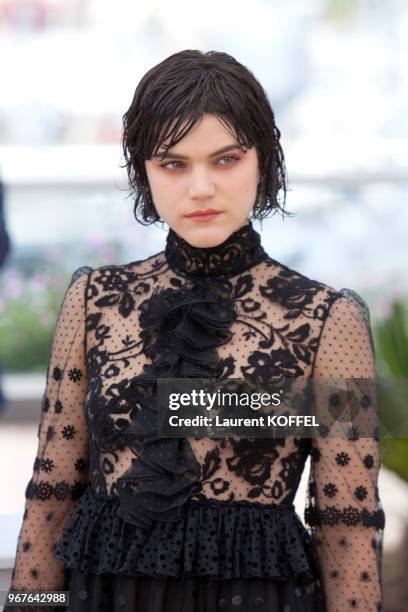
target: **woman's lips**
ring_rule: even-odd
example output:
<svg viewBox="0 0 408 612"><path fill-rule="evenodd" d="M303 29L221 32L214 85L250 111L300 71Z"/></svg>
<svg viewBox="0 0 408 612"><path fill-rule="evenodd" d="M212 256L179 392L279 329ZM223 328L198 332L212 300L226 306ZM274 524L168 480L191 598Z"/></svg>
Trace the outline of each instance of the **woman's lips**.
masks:
<svg viewBox="0 0 408 612"><path fill-rule="evenodd" d="M194 221L201 222L211 221L212 220L222 212L217 212L215 213L211 213L196 215L188 216L186 217Z"/></svg>

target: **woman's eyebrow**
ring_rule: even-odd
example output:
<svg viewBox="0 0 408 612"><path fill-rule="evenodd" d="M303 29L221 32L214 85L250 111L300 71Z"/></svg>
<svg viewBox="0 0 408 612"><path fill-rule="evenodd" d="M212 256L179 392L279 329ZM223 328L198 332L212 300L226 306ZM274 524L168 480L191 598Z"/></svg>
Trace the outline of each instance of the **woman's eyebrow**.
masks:
<svg viewBox="0 0 408 612"><path fill-rule="evenodd" d="M232 144L224 147L208 155L208 157L213 157L220 154L230 151L242 148L237 144ZM189 159L188 156L176 153L171 153L171 149L168 149L164 157L169 157L186 160ZM161 157L165 151L161 150L157 154L153 156L153 159Z"/></svg>

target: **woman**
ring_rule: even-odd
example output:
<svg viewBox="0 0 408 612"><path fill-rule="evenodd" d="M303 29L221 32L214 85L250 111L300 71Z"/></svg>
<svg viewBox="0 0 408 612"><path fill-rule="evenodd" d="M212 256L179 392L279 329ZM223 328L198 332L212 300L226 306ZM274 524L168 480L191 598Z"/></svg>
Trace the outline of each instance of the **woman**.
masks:
<svg viewBox="0 0 408 612"><path fill-rule="evenodd" d="M349 437L277 438L197 437L167 438L156 429L155 383L160 378L243 378L257 383L296 377L307 379L375 379L375 366L369 326L354 292L340 291L309 278L268 256L251 221L277 211L285 212L286 173L279 131L265 93L251 72L226 53L187 50L174 54L150 70L141 80L124 119L123 145L130 185L135 191L135 217L144 225L163 219L169 226L164 250L145 259L124 265L78 269L63 300L53 341L33 476L26 490L27 500L11 587L18 589L69 589L71 612L103 610L149 612L259 611L374 610L381 609L381 537L384 521L377 490L379 456L376 436L361 438L355 428ZM305 527L294 510L293 501L308 454L311 464ZM367 412L376 408L367 392L358 399Z"/></svg>

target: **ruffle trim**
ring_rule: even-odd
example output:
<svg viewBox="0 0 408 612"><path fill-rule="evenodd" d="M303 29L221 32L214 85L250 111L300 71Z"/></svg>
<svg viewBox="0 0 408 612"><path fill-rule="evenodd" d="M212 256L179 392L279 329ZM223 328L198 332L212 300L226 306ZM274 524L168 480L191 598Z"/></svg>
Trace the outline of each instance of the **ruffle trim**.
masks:
<svg viewBox="0 0 408 612"><path fill-rule="evenodd" d="M174 288L156 288L151 297L140 305L140 322L142 329L143 351L152 361L145 365L141 374L133 378L132 385L152 386L151 405L136 413L127 431L121 432L137 456L128 470L118 479L116 492L120 500L120 514L123 520L148 528L153 519L171 523L179 520L182 506L193 494L200 491L200 467L186 438L168 438L157 430L156 387L158 378L187 378L218 377L222 372L222 365L216 351L217 347L230 341L232 334L230 328L236 316L236 306L230 295L230 287L222 284L212 285L199 281Z"/></svg>
<svg viewBox="0 0 408 612"><path fill-rule="evenodd" d="M143 528L123 520L118 513L118 497L99 495L89 486L73 511L59 541L54 546L54 555L67 567L93 573L110 573L130 575L145 575L157 577L207 576L215 578L229 578L270 577L278 580L299 579L308 583L316 578L317 568L315 551L312 538L296 513L293 506L271 506L243 501L190 500L183 505L181 519L176 523L166 523L154 520L149 528Z"/></svg>

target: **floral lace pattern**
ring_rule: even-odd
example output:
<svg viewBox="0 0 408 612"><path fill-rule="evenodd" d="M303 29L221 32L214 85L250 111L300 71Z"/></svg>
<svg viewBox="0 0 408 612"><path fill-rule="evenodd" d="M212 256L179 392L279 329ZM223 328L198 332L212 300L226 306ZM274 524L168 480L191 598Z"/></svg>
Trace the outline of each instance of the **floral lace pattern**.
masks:
<svg viewBox="0 0 408 612"><path fill-rule="evenodd" d="M313 439L263 439L207 438L161 439L157 433L153 403L156 377L191 377L212 375L222 378L247 378L261 383L278 377L375 378L375 368L369 326L351 297L273 260L261 247L259 235L250 223L233 233L224 244L206 250L191 246L170 229L165 250L146 259L119 266L79 269L74 275L61 306L54 337L42 407L38 450L32 478L26 489L27 500L18 545L12 585L17 588L59 588L63 583L63 566L55 557L78 564L96 561L80 558L80 552L71 551L68 533L84 513L82 504L89 504L88 489L97 499L113 499L118 518L134 529L157 530L179 521L186 503L206 504L213 499L223 511L231 504L254 504L254 508L290 508L308 456L312 457L305 519L315 544L328 611L381 609L381 548L384 519L377 488L379 464L378 440L351 435L348 439L324 437ZM213 549L206 546L204 531L202 548L210 556ZM96 505L88 520L96 513L104 520Z"/></svg>

